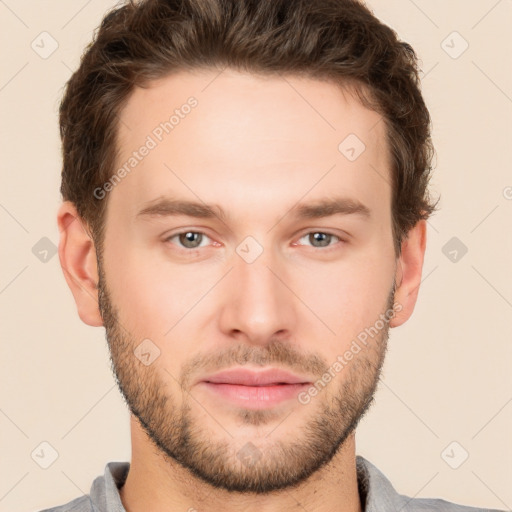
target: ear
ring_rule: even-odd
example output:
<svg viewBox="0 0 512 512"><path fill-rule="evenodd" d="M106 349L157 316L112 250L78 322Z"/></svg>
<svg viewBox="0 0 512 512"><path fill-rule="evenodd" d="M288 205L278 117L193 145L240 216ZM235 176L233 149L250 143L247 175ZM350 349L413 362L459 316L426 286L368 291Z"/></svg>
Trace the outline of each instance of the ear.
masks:
<svg viewBox="0 0 512 512"><path fill-rule="evenodd" d="M98 280L98 273L95 247L92 239L84 227L83 223L73 203L65 201L58 210L57 220L60 233L59 252L60 263L67 283L73 295L80 318L85 323L91 326L102 326L103 322L99 311L97 286Z"/></svg>
<svg viewBox="0 0 512 512"><path fill-rule="evenodd" d="M415 306L421 281L423 263L426 244L426 220L420 220L409 232L406 239L402 241L401 254L397 262L397 268L395 278L396 285L394 302L400 305L401 309L396 308L397 313L389 322L390 327L396 327L406 322L412 314Z"/></svg>

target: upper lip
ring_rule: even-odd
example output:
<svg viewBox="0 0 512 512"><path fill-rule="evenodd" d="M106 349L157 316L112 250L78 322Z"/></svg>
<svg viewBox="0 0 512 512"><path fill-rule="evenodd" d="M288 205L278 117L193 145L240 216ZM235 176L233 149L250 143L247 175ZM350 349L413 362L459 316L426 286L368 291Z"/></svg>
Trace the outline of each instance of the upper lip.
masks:
<svg viewBox="0 0 512 512"><path fill-rule="evenodd" d="M294 374L287 371L276 368L271 368L259 371L250 370L241 368L234 368L228 370L222 371L211 375L201 379L202 382L207 382L219 384L234 384L250 386L264 386L280 384L305 384L311 382L309 378Z"/></svg>

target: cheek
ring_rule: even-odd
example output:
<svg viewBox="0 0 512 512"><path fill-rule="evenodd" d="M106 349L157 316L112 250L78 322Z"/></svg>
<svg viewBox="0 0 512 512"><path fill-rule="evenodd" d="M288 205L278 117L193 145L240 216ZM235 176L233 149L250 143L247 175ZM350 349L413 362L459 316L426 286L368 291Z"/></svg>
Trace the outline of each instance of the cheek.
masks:
<svg viewBox="0 0 512 512"><path fill-rule="evenodd" d="M189 277L175 268L161 266L157 264L149 265L134 252L125 251L122 260L122 265L115 265L112 257L109 265L106 269L107 280L113 303L118 311L120 322L124 328L120 334L132 337L135 348L144 340L150 339L152 344L146 343L144 350L157 355L154 366L158 380L174 392L178 390L176 382L180 374L181 366L195 349L194 341L197 337L191 329L193 325L188 320L192 313L191 309L201 295L191 287Z"/></svg>
<svg viewBox="0 0 512 512"><path fill-rule="evenodd" d="M301 290L300 295L315 313L335 334L330 333L318 319L316 332L324 332L325 350L333 354L338 354L363 330L375 324L381 314L387 309L387 301L392 288L393 278L393 260L384 258L380 251L373 254L362 252L340 264L321 268L305 277L301 277Z"/></svg>
<svg viewBox="0 0 512 512"><path fill-rule="evenodd" d="M172 348L178 350L182 345L190 347L190 338L194 337L191 331L196 324L195 317L208 303L208 293L222 274L217 275L217 268L211 265L177 264L161 258L152 257L151 251L135 247L122 250L122 258L113 248L106 259L106 271L108 284L114 304L119 311L120 319L126 329L140 337L154 340L162 350L170 345L180 345ZM188 339L183 343L184 335ZM175 342L178 338L182 342Z"/></svg>

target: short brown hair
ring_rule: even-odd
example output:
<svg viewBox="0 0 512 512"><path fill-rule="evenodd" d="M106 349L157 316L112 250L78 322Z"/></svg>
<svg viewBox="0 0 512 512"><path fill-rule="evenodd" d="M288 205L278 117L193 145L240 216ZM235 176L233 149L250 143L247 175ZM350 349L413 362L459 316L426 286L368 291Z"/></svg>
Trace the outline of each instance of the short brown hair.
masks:
<svg viewBox="0 0 512 512"><path fill-rule="evenodd" d="M355 0L143 0L138 2L130 1L108 13L82 57L79 68L68 81L60 108L60 128L63 158L61 193L64 199L74 202L79 214L90 228L98 249L102 244L106 201L97 199L92 191L104 184L114 172L117 154L118 115L134 88L176 71L231 68L255 73L296 75L331 81L339 85L354 84L362 105L379 113L386 125L387 141L391 156L392 216L395 253L399 256L402 240L419 220L428 218L437 206L429 201L428 187L434 150L430 134L430 116L421 94L416 54L410 45L399 40L393 30L379 21L362 2Z"/></svg>

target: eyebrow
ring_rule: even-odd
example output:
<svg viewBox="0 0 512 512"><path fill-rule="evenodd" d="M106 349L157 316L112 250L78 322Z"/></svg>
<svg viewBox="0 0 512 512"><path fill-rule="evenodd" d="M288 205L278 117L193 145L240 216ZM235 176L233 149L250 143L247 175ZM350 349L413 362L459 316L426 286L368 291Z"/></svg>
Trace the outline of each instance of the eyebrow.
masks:
<svg viewBox="0 0 512 512"><path fill-rule="evenodd" d="M219 205L162 197L145 205L136 215L137 218L143 218L176 216L180 215L203 219L218 218L224 222L228 219L228 215ZM308 204L299 204L290 209L285 215L289 214L298 219L315 219L332 216L338 214L348 215L353 214L358 215L366 219L371 218L371 211L367 206L356 200L348 198L339 197L335 198L318 200Z"/></svg>

